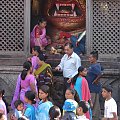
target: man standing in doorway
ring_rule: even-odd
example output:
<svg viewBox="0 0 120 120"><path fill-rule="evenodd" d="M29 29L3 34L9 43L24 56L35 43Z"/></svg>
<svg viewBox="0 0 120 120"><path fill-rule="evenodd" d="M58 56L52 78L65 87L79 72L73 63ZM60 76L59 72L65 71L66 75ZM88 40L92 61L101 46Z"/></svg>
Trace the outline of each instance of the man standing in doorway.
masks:
<svg viewBox="0 0 120 120"><path fill-rule="evenodd" d="M63 75L64 79L65 89L69 88L70 86L71 81L74 76L78 73L78 69L81 65L81 60L79 56L75 53L73 51L73 47L72 43L66 43L64 47L65 54L62 58L60 64L54 69L58 71L63 71Z"/></svg>

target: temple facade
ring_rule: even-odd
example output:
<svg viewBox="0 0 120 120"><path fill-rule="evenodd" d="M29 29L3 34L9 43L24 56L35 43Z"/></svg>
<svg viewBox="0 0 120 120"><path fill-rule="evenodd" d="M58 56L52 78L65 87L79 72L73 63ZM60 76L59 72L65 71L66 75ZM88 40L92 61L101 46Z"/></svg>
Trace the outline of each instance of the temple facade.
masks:
<svg viewBox="0 0 120 120"><path fill-rule="evenodd" d="M99 61L102 65L104 68L104 74L102 78L101 77L101 82L104 86L104 84L108 84L112 85L114 89L113 96L117 102L119 107L119 112L120 110L120 0L86 0L86 55L81 58L82 60L82 64L86 66L89 66L88 62L87 57L91 51L96 50L99 52ZM30 54L30 41L31 21L32 17L31 17L32 4L34 0L1 0L0 3L0 10L1 8L0 15L0 87L4 88L6 91L6 97L10 99L9 100L10 102L15 87L16 80L18 75L22 69L22 65L25 60ZM57 57L53 55L49 55L47 61L51 64L53 68L58 64L60 60L60 56ZM53 65L53 62L56 57L56 60ZM40 8L38 12L41 10ZM78 1L80 0L75 0Z"/></svg>

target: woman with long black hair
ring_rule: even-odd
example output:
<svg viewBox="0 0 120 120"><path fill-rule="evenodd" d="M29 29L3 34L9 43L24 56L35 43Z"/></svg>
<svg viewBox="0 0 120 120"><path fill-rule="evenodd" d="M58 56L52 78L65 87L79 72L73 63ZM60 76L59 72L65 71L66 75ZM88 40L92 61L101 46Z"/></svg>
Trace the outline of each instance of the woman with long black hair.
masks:
<svg viewBox="0 0 120 120"><path fill-rule="evenodd" d="M30 61L26 61L23 65L23 71L21 73L18 77L16 87L14 94L13 100L12 101L11 106L14 110L14 102L18 99L22 100L24 103L24 99L25 93L26 91L30 90L34 92L35 92L36 97L37 99L37 87L36 83L37 83L35 78L34 75L31 74L32 69L32 65Z"/></svg>

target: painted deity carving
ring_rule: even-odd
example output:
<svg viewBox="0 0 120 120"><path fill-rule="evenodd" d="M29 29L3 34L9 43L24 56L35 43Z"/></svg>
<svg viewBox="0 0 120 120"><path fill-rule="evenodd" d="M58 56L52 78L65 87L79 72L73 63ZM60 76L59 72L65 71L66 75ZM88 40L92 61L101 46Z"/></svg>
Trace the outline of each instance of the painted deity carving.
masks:
<svg viewBox="0 0 120 120"><path fill-rule="evenodd" d="M85 0L47 0L47 4L45 4L45 6L44 13L47 18L47 21L56 28L58 28L60 30L64 31L68 31L79 30L85 28L85 24L86 20L85 15L86 17L85 12L86 9L85 4Z"/></svg>

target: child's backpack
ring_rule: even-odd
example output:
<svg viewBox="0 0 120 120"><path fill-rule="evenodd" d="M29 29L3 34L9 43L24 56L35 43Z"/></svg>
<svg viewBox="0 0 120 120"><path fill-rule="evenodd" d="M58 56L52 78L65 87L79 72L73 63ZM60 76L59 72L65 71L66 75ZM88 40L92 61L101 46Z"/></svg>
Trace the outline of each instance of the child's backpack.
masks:
<svg viewBox="0 0 120 120"><path fill-rule="evenodd" d="M73 112L65 112L64 117L63 115L62 120L76 120L77 119L75 113Z"/></svg>

